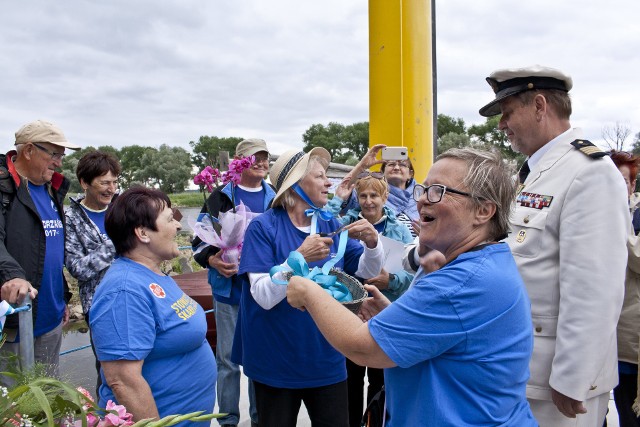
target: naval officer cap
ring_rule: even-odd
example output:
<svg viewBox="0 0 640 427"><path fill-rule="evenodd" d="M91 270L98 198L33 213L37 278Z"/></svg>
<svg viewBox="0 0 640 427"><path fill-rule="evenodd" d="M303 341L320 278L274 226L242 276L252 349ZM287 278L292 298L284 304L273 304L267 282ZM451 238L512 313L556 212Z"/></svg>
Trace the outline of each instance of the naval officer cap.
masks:
<svg viewBox="0 0 640 427"><path fill-rule="evenodd" d="M567 92L571 89L573 84L571 77L559 70L552 68L539 65L534 65L529 67L521 68L501 69L493 72L486 80L492 88L496 96L495 99L480 109L479 112L483 117L489 117L497 115L501 113L499 102L508 97L516 94L530 90L545 89L552 89Z"/></svg>

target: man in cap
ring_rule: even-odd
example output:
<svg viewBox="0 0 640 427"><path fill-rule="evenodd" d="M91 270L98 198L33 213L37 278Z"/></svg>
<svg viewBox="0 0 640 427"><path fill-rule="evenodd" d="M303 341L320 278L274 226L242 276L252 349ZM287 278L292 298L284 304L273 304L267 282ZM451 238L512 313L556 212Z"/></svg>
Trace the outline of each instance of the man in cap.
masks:
<svg viewBox="0 0 640 427"><path fill-rule="evenodd" d="M570 126L572 78L558 70L538 65L526 68L497 70L487 79L497 96L479 111L485 117L502 114L498 128L505 132L514 150L529 157L518 173L520 181L510 235L507 239L531 299L534 340L527 394L533 412L541 426L601 426L606 415L609 392L617 383L616 327L622 303L627 258L625 236L629 226L629 216L624 183L610 159L604 152L581 136L581 131Z"/></svg>
<svg viewBox="0 0 640 427"><path fill-rule="evenodd" d="M21 304L28 293L32 298L34 349L35 360L49 366L49 374L57 375L63 325L68 321L68 303L70 296L63 274L64 252L64 220L63 201L71 182L55 170L61 167L66 148L77 150L81 147L69 143L61 129L49 122L38 120L22 126L15 134L15 150L0 156L0 195L1 199L0 232L0 271L1 299L13 304ZM15 353L19 351L18 319L15 315L9 317L6 324L7 340L2 349Z"/></svg>
<svg viewBox="0 0 640 427"><path fill-rule="evenodd" d="M218 371L217 390L218 411L229 415L217 419L221 426L235 426L240 422L239 405L240 383L240 367L231 361L231 351L237 322L242 283L237 276L238 264L226 262L222 259L220 248L206 244L197 237L193 240L194 258L198 263L209 270L208 280L212 287L215 304L215 313L217 337L216 348L216 358ZM219 213L232 210L234 200L237 205L241 202L255 213L261 213L269 208L275 195L273 189L265 180L269 170L269 154L265 141L261 139L245 139L237 145L235 153L236 158L255 156L255 162L250 168L243 170L239 185L229 184L212 192L201 212L208 212L217 219ZM250 416L253 425L257 425L257 414L253 384L249 381Z"/></svg>

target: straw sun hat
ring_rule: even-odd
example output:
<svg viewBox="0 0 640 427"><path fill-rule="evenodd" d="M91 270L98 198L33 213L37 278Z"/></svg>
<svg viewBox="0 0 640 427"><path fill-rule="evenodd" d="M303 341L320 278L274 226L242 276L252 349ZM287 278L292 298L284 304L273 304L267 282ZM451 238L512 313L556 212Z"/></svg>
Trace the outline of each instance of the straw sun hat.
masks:
<svg viewBox="0 0 640 427"><path fill-rule="evenodd" d="M302 178L307 168L309 161L312 156L318 156L325 159L329 163L331 160L331 155L326 149L319 147L315 147L307 153L296 150L289 150L280 155L271 168L270 175L271 183L275 186L277 193L273 201L273 205L276 206L280 204L286 190L290 188Z"/></svg>

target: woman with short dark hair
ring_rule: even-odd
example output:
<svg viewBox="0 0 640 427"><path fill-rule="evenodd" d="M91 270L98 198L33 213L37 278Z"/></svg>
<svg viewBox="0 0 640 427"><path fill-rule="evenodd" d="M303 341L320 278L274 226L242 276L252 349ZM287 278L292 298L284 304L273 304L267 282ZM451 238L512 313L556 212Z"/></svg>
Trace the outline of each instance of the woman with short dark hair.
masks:
<svg viewBox="0 0 640 427"><path fill-rule="evenodd" d="M212 350L205 338L207 326L203 309L180 289L173 279L161 271L161 262L177 257L179 253L175 237L182 226L174 219L170 199L159 190L136 186L119 196L108 211L105 223L107 233L113 242L118 256L104 277L94 297L90 319L97 354L102 366L103 383L100 389L100 403L103 407L109 399L124 405L136 421L146 418L156 418L178 413L183 414L199 411L212 412L215 400L216 365ZM185 422L179 425L194 424Z"/></svg>
<svg viewBox="0 0 640 427"><path fill-rule="evenodd" d="M85 194L75 198L70 197L70 206L65 212L66 229L65 238L65 264L70 274L78 280L79 295L85 319L89 324L89 311L96 288L114 259L115 249L105 230L104 224L107 208L116 195L118 178L121 171L121 167L117 159L109 153L98 151L92 151L81 157L76 168L76 174ZM96 357L96 369L98 373L97 390L100 385L100 364ZM91 338L92 349L95 357L95 349Z"/></svg>

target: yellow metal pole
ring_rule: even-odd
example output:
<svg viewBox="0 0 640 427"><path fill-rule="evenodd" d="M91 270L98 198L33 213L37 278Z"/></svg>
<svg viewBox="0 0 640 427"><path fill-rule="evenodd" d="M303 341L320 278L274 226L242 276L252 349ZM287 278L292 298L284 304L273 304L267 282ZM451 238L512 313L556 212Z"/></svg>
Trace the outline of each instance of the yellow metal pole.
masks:
<svg viewBox="0 0 640 427"><path fill-rule="evenodd" d="M402 91L401 30L401 9L399 0L369 0L369 37L370 103L370 113L369 134L370 146L378 144L385 144L391 146L402 146Z"/></svg>
<svg viewBox="0 0 640 427"><path fill-rule="evenodd" d="M433 162L433 135L434 111L433 104L432 55L431 0L369 0L370 106L370 146L381 143L391 146L407 146L415 171L415 177L418 182L422 182Z"/></svg>

